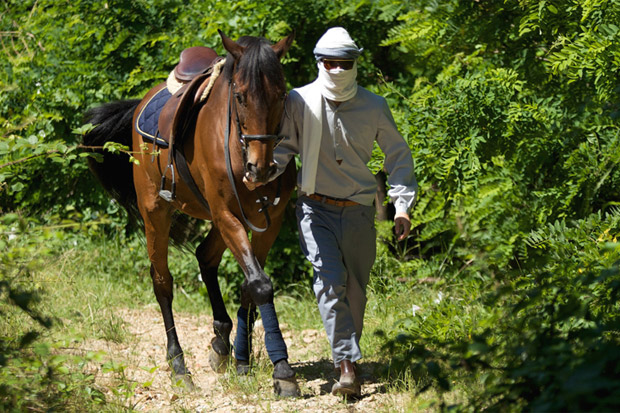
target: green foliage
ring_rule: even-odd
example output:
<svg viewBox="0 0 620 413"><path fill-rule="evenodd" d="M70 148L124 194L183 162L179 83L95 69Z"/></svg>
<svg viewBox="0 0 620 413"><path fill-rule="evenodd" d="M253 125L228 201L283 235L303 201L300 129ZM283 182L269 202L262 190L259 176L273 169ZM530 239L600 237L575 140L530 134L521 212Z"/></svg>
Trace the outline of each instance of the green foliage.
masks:
<svg viewBox="0 0 620 413"><path fill-rule="evenodd" d="M31 220L15 214L6 214L0 218L0 317L3 321L0 325L0 409L4 411L51 410L78 411L86 403L95 406L105 402L104 396L94 383L94 378L81 369L89 363L97 361L101 355L93 352L80 356L72 356L58 351L59 345L48 342L45 337L49 330L58 324L58 320L40 310L41 297L49 286L33 275L42 270L43 266L49 259L56 245L68 241L63 233L54 228L42 228Z"/></svg>
<svg viewBox="0 0 620 413"><path fill-rule="evenodd" d="M460 253L464 261L477 257L491 258L491 264L505 265L515 255L526 254L522 241L523 235L533 228L563 217L582 217L602 207L617 195L618 126L614 119L614 107L605 101L611 95L576 85L567 86L566 80L543 59L538 58L554 41L555 37L532 33L523 30L516 34L511 23L499 26L498 22L515 22L522 19L520 7L512 2L475 4L454 1L409 12L417 18L393 29L384 44L399 44L408 51L407 57L417 68L424 59L425 72L411 86L389 83L379 91L400 95L407 105L395 116L404 120L403 132L414 150L417 174L421 183L420 198L414 213L414 225L424 225L420 236L459 253L463 244L477 244L476 251ZM599 15L600 20L582 23L594 30L597 25L613 21L614 12ZM558 24L554 33L579 27L562 20L567 27ZM426 31L426 26L438 28Z"/></svg>
<svg viewBox="0 0 620 413"><path fill-rule="evenodd" d="M375 89L401 105L394 115L413 150L421 194L413 214L414 229L407 263L394 263L387 254L379 257L379 263L400 274L416 271L410 285L433 276L445 281L443 293L460 296L458 303L448 303L446 308L431 307L432 315L407 317L400 326L401 334L387 344L402 357L402 364L435 380L439 389L448 390L450 376L468 377L484 385L461 408L505 410L610 410L618 406L616 381L617 315L617 268L620 252L614 244L618 235L617 212L609 208L617 203L619 175L617 62L619 45L616 26L620 9L618 2L549 2L545 1L455 2L417 2L403 17L403 24L391 29L383 44L399 46L416 80L390 79ZM470 308L473 300L483 300L485 291L494 291L474 317L452 316L460 308ZM600 376L595 385L588 377Z"/></svg>
<svg viewBox="0 0 620 413"><path fill-rule="evenodd" d="M464 410L617 410L618 400L618 214L620 171L620 89L617 82L620 64L620 2L616 0L394 1L295 1L234 2L161 0L156 2L81 0L65 3L46 1L7 1L2 10L0 93L0 210L6 218L0 252L16 228L30 228L32 217L71 229L79 222L86 233L100 234L99 228L115 237L123 233L124 215L98 188L88 173L79 145L83 112L94 104L138 96L165 78L185 46L207 45L222 53L217 28L234 38L248 34L279 40L294 29L297 39L283 63L290 87L306 84L317 75L311 50L319 36L330 26L344 25L365 51L360 61L359 82L388 99L398 126L412 149L420 191L412 217L413 233L404 243L392 243L388 225L379 226L381 242L372 287L376 294L402 296L410 289L417 291L411 312L384 330L383 340L418 383L417 392L433 387L446 392L456 380L469 390L457 407ZM298 252L294 218L289 216L266 266L279 291L309 280L309 269ZM36 290L24 290L11 279L31 265L3 254L3 295L14 298L9 308L31 309ZM173 250L172 271L191 296L197 291L204 293L192 256ZM146 274L146 255L136 252L128 265L99 256L96 263L102 273ZM240 276L237 264L227 254L220 268L225 280L221 288L229 300L235 300ZM13 337L7 354L28 364L36 362L18 344L22 338ZM120 324L112 319L100 335L122 340ZM18 253L24 257L44 248L33 242ZM370 165L375 172L381 168L382 159L377 150Z"/></svg>
<svg viewBox="0 0 620 413"><path fill-rule="evenodd" d="M419 384L418 393L427 390L433 385L446 393L452 389L452 383L469 384L468 402L451 406L459 411L477 411L489 409L493 411L608 411L617 409L620 384L618 377L619 313L618 296L620 292L620 244L616 241L620 231L620 209L606 214L594 214L586 219L570 223L560 221L527 235L527 244L534 249L529 259L537 264L528 267L532 270L509 278L509 282L499 283L496 277L495 285L476 284L466 280L451 283L439 282L427 293L419 282L410 285L415 292L411 315L394 324L394 338L386 341L386 349L397 356L394 361L395 367L413 371ZM443 408L450 407L444 400Z"/></svg>
<svg viewBox="0 0 620 413"><path fill-rule="evenodd" d="M483 349L471 358L492 365L495 360L502 360L503 374L488 373L485 377L487 389L485 397L492 396L495 406L525 406L533 410L566 410L597 411L612 410L619 404L618 355L618 296L620 292L619 244L615 240L620 231L620 210L615 210L606 215L594 214L587 219L570 224L561 221L531 234L527 242L539 249L548 249L549 254L544 254L533 272L514 279L510 286L491 295L491 305L505 300L505 310L496 318L492 329L488 327L473 341ZM479 398L474 402L479 406L486 405L488 401ZM596 234L596 241L592 242L592 234Z"/></svg>

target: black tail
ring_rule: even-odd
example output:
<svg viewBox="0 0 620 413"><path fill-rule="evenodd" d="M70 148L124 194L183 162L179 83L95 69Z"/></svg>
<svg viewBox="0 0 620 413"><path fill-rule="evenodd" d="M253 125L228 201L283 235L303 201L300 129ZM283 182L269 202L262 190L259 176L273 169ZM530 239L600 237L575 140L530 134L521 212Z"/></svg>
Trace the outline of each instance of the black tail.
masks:
<svg viewBox="0 0 620 413"><path fill-rule="evenodd" d="M131 148L132 144L132 121L134 112L140 101L136 99L113 102L96 107L87 112L85 122L91 124L96 127L84 136L83 142L85 146L101 147L108 142L115 142ZM127 154L113 154L98 148L91 151L103 154L103 162L98 162L92 158L88 159L90 169L108 193L122 205L128 211L132 224L141 219L137 208L136 195L133 179L132 165Z"/></svg>
<svg viewBox="0 0 620 413"><path fill-rule="evenodd" d="M127 154L113 154L98 148L91 151L103 154L103 162L98 162L92 158L88 159L89 167L106 191L127 210L129 217L129 229L141 228L143 224L142 218L137 207L137 197L134 185L133 174L133 167ZM101 147L108 142L115 142L131 148L132 144L133 113L141 100L125 100L105 104L89 110L86 115L85 123L95 124L95 128L84 136L83 144L87 146ZM177 247L186 247L188 242L195 240L202 232L198 221L186 215L178 213L173 216L170 238Z"/></svg>

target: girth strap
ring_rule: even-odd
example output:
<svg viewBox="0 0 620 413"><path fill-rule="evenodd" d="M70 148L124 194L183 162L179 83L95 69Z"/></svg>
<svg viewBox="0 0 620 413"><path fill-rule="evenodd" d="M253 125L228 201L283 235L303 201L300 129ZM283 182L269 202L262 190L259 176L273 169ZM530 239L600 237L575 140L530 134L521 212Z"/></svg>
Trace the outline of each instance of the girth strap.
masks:
<svg viewBox="0 0 620 413"><path fill-rule="evenodd" d="M211 213L209 205L207 201L197 186L189 169L187 163L183 150L183 145L179 145L174 149L175 155L175 161L177 168L177 170L180 176L190 189L196 198L207 211L209 214Z"/></svg>

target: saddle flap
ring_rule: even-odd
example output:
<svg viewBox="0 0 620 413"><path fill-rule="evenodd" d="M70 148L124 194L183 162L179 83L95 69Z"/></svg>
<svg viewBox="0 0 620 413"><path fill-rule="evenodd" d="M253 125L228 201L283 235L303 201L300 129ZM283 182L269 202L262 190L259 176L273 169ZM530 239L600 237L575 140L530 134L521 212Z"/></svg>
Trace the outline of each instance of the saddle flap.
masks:
<svg viewBox="0 0 620 413"><path fill-rule="evenodd" d="M159 117L158 124L160 133L175 145L177 141L183 137L186 127L192 120L193 115L192 110L199 101L203 90L210 77L210 72L196 76L190 83L185 84L184 86L171 96L164 106Z"/></svg>

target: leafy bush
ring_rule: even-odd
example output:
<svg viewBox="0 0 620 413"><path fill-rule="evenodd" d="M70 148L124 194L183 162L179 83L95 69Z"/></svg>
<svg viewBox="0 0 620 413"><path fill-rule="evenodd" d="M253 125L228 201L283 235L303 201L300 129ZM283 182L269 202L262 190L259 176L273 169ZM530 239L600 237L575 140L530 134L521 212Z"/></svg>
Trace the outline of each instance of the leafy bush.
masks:
<svg viewBox="0 0 620 413"><path fill-rule="evenodd" d="M56 243L66 242L62 234L53 229L37 227L32 221L14 214L7 214L0 218L0 316L2 320L0 344L0 409L4 411L48 410L77 411L88 405L99 405L105 402L104 396L94 383L94 378L81 369L89 362L97 361L101 355L93 352L80 356L72 356L57 350L58 345L51 343L46 337L50 329L57 325L57 320L43 314L39 309L42 294L47 287L33 277L34 273L41 271Z"/></svg>
<svg viewBox="0 0 620 413"><path fill-rule="evenodd" d="M617 357L617 323L618 247L618 211L609 208L617 203L619 172L618 85L607 66L618 59L618 42L614 36L620 5L616 2L465 2L456 0L427 6L419 1L400 26L392 29L384 44L400 46L418 77L414 84L397 78L376 88L395 102L404 102L395 115L413 149L421 193L412 218L416 229L413 289L422 277L440 276L445 295L453 295L457 302L443 301L445 307L430 306L435 316L408 317L401 326L402 334L388 341L406 366L434 378L442 390L450 389L449 378L476 378L485 388L470 387L470 401L460 406L465 409L524 410L611 410L618 406ZM474 317L458 317L459 324L452 315L460 308L468 308L492 291ZM597 38L598 49L580 40ZM469 285L465 292L454 286ZM452 326L455 336L445 334Z"/></svg>
<svg viewBox="0 0 620 413"><path fill-rule="evenodd" d="M400 334L387 342L388 348L400 355L395 362L397 366L411 369L419 375L421 382L427 377L445 391L450 390L455 379L461 382L472 382L468 402L458 406L460 410L523 411L608 411L617 409L620 389L618 354L620 332L618 296L620 292L620 244L616 241L620 230L620 209L605 215L597 214L571 224L561 221L530 234L527 242L536 249L530 258L538 263L531 271L514 275L509 282L496 284L492 290L451 288L444 284L438 287L444 294L442 299L421 303L413 315L402 320L399 325ZM475 381L481 383L484 388L476 389ZM476 308L475 303L484 303L483 308ZM596 234L596 240L592 243L592 234ZM419 392L428 389L421 386Z"/></svg>

